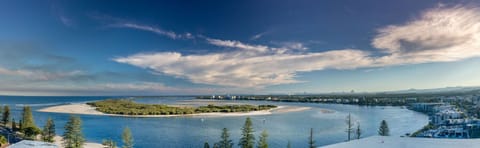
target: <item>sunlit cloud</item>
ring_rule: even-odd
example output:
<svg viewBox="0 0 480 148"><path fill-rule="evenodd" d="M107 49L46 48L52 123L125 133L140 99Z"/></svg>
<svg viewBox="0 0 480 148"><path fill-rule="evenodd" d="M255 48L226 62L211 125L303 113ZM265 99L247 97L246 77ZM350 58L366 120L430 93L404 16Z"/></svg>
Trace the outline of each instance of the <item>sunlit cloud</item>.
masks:
<svg viewBox="0 0 480 148"><path fill-rule="evenodd" d="M418 18L401 25L391 25L378 29L378 33L372 40L373 47L378 48L382 56L376 56L363 50L355 49L341 49L322 52L296 52L294 51L309 49L302 44L292 44L288 46L276 47L249 44L238 41L206 38L207 43L217 46L234 49L218 53L187 55L177 52L140 53L133 55L112 59L117 62L129 64L164 74L187 79L194 83L241 87L263 87L273 85L296 83L302 82L296 79L297 73L330 69L349 69L383 67L397 65L455 61L480 56L480 11L476 8L455 6L457 7L441 7L428 10L421 14Z"/></svg>
<svg viewBox="0 0 480 148"><path fill-rule="evenodd" d="M377 48L382 52L389 54L389 55L379 58L378 62L385 65L400 64L410 64L434 62L442 62L455 61L480 56L480 8L457 6L448 8L442 7L435 8L424 12L418 19L413 20L401 25L392 25L379 29L378 34L373 40L372 45Z"/></svg>

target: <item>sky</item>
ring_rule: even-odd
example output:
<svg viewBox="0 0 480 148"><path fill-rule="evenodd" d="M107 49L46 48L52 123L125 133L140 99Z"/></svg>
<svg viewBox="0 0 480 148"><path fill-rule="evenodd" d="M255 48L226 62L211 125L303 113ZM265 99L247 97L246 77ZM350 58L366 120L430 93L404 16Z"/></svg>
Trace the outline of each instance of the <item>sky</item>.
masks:
<svg viewBox="0 0 480 148"><path fill-rule="evenodd" d="M0 8L0 95L82 95L86 96L107 95L200 95L223 94L275 94L349 92L379 92L414 88L419 89L464 86L480 86L480 1L404 0L400 1L368 0L363 1L353 0L320 1L312 0L285 0L191 1L173 0L169 1L75 0L67 1L1 0Z"/></svg>

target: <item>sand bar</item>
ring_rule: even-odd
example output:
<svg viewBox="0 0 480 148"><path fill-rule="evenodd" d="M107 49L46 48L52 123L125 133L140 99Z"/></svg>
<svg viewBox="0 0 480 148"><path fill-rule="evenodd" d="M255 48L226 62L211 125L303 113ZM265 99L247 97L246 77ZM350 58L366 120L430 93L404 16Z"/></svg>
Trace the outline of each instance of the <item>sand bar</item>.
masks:
<svg viewBox="0 0 480 148"><path fill-rule="evenodd" d="M49 107L38 110L40 112L64 113L71 114L95 115L115 116L128 117L167 117L190 116L249 116L264 115L268 115L274 113L280 113L295 112L302 111L310 109L310 107L287 106L279 106L275 108L267 110L257 111L245 112L223 113L218 112L212 113L200 113L196 114L176 115L127 115L109 114L105 114L94 109L96 108L86 104L69 104L67 105L62 105Z"/></svg>

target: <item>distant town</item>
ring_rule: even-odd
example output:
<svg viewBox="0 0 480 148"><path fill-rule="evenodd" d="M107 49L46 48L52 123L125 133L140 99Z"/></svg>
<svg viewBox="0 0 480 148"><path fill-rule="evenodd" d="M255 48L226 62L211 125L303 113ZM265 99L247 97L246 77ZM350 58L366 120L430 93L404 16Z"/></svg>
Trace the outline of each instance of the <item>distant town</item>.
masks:
<svg viewBox="0 0 480 148"><path fill-rule="evenodd" d="M427 92L415 93L369 93L359 94L355 92L338 94L298 95L222 95L200 96L196 99L236 100L247 100L270 101L293 102L323 103L361 105L370 106L401 106L419 112L423 113L429 116L429 124L417 131L411 131L414 133L405 133L405 136L416 137L441 138L470 139L468 138L480 138L480 89L474 89L466 91Z"/></svg>

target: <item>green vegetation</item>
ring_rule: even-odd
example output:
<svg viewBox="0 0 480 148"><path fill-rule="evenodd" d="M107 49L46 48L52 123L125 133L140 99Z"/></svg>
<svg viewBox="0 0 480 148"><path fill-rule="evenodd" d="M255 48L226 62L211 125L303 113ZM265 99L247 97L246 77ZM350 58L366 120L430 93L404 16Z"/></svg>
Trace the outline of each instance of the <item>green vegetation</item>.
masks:
<svg viewBox="0 0 480 148"><path fill-rule="evenodd" d="M23 109L21 124L22 125L20 131L22 131L27 128L30 127L38 128L37 127L36 125L35 125L31 109L29 106L24 106Z"/></svg>
<svg viewBox="0 0 480 148"><path fill-rule="evenodd" d="M258 145L257 148L268 148L268 142L267 140L268 134L266 130L263 130L260 136L259 137Z"/></svg>
<svg viewBox="0 0 480 148"><path fill-rule="evenodd" d="M65 148L82 148L84 143L85 143L85 140L81 130L82 130L81 125L81 120L79 117L75 116L71 115L73 116L70 116L69 120L66 124L64 128L65 128L65 131L63 137L63 144Z"/></svg>
<svg viewBox="0 0 480 148"><path fill-rule="evenodd" d="M133 137L131 133L131 130L127 127L125 127L122 134L123 148L133 148L134 146L134 142Z"/></svg>
<svg viewBox="0 0 480 148"><path fill-rule="evenodd" d="M252 122L250 117L247 117L244 125L242 129L242 136L239 142L238 146L240 146L242 148L253 148L255 143L255 138L253 134L254 130L253 129Z"/></svg>
<svg viewBox="0 0 480 148"><path fill-rule="evenodd" d="M29 106L24 106L23 108L21 124L20 129L21 133L22 131L24 135L24 139L35 140L37 135L41 133L41 129L40 129L35 125L31 109Z"/></svg>
<svg viewBox="0 0 480 148"><path fill-rule="evenodd" d="M13 117L11 123L12 121L12 126L11 127L13 132L19 131L18 130L18 128L14 118Z"/></svg>
<svg viewBox="0 0 480 148"><path fill-rule="evenodd" d="M214 146L216 148L232 148L234 144L233 143L231 139L230 140L230 135L227 128L223 128L222 131L221 137L221 141L217 142Z"/></svg>
<svg viewBox="0 0 480 148"><path fill-rule="evenodd" d="M432 129L436 129L437 127L436 128L433 124L429 123L426 125L421 129L415 132L411 135L409 136L414 137L415 137L424 132Z"/></svg>
<svg viewBox="0 0 480 148"><path fill-rule="evenodd" d="M210 148L209 144L210 143L206 142L205 141L204 146L203 148Z"/></svg>
<svg viewBox="0 0 480 148"><path fill-rule="evenodd" d="M389 128L387 122L384 120L382 120L381 123L380 128L379 126L378 134L381 136L389 136Z"/></svg>
<svg viewBox="0 0 480 148"><path fill-rule="evenodd" d="M7 126L8 122L10 122L10 117L11 119L10 115L10 111L9 106L4 106L3 117L2 115L2 120L4 124L4 126Z"/></svg>
<svg viewBox="0 0 480 148"><path fill-rule="evenodd" d="M49 142L54 142L55 132L55 125L54 121L50 118L48 118L46 124L43 129L41 135L41 137L42 141Z"/></svg>
<svg viewBox="0 0 480 148"><path fill-rule="evenodd" d="M96 111L97 110L104 113L112 114L131 115L172 115L193 114L198 113L221 112L243 112L265 110L277 107L273 105L261 105L257 106L249 105L230 105L218 106L214 105L202 106L197 108L191 107L175 107L166 105L154 104L144 104L136 103L130 100L104 100L102 101L87 103L89 105L96 107Z"/></svg>
<svg viewBox="0 0 480 148"><path fill-rule="evenodd" d="M116 142L111 139L107 139L106 141L105 138L102 142L102 144L104 147L105 148L117 148Z"/></svg>
<svg viewBox="0 0 480 148"><path fill-rule="evenodd" d="M7 144L8 144L8 141L4 136L0 135L0 147L2 147Z"/></svg>

